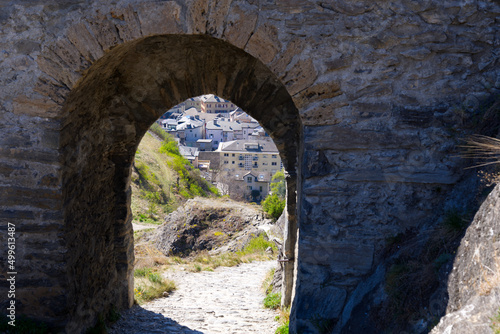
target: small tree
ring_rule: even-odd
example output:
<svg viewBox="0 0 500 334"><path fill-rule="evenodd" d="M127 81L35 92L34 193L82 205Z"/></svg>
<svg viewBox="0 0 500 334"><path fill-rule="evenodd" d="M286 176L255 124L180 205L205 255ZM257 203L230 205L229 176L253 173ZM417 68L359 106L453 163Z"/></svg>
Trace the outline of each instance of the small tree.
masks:
<svg viewBox="0 0 500 334"><path fill-rule="evenodd" d="M285 199L280 199L277 194L272 194L266 197L266 198L262 203L263 210L267 213L272 217L276 219L280 217L284 209L285 205Z"/></svg>
<svg viewBox="0 0 500 334"><path fill-rule="evenodd" d="M286 186L285 179L284 170L280 170L273 175L271 184L270 185L271 191L272 193L277 195L280 199L284 199L286 195Z"/></svg>

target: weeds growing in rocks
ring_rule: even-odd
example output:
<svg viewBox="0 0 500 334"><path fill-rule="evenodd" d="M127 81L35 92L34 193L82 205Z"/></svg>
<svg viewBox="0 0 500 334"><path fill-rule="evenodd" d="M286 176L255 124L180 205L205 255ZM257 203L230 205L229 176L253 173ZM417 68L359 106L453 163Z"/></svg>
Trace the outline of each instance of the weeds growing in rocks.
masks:
<svg viewBox="0 0 500 334"><path fill-rule="evenodd" d="M500 309L499 309L494 317L491 318L492 323L490 326L490 327L493 331L494 334L500 334Z"/></svg>
<svg viewBox="0 0 500 334"><path fill-rule="evenodd" d="M262 284L262 288L265 292L266 296L267 295L272 292L273 287L272 285L272 281L276 270L277 269L273 268L266 274L266 276Z"/></svg>
<svg viewBox="0 0 500 334"><path fill-rule="evenodd" d="M289 332L289 325L290 311L290 307L286 307L284 308L279 308L278 310L279 314L277 315L275 320L279 322L280 326L276 329L275 334L288 334Z"/></svg>
<svg viewBox="0 0 500 334"><path fill-rule="evenodd" d="M166 279L162 277L160 273L154 271L150 268L139 268L134 271L134 275L135 279L134 284L134 294L136 302L139 304L152 300L156 298L163 297L172 291L176 289L175 283L171 280Z"/></svg>
<svg viewBox="0 0 500 334"><path fill-rule="evenodd" d="M281 293L277 292L279 293L271 293L266 295L263 302L265 308L275 309L273 310L275 310L279 308L281 303Z"/></svg>

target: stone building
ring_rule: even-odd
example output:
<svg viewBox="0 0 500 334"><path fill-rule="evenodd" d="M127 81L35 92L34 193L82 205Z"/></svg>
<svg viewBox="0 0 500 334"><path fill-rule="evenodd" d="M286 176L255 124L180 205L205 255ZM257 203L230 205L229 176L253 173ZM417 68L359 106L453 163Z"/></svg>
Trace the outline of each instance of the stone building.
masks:
<svg viewBox="0 0 500 334"><path fill-rule="evenodd" d="M241 171L253 171L256 173L270 173L271 176L282 168L282 164L278 149L271 140L258 140L254 141L240 140L235 140L233 141L220 143L216 152L219 152L220 156L220 170L229 171L233 174L245 174Z"/></svg>
<svg viewBox="0 0 500 334"><path fill-rule="evenodd" d="M126 308L133 304L133 237L130 204L130 177L134 154L145 131L168 109L192 97L210 93L235 103L258 121L274 140L286 172L287 198L284 256L283 303L291 305L290 333L320 333L322 324L336 333L347 330L348 321L360 322L364 317L354 312L375 285L375 278L385 275L387 238L434 224L436 215L447 210L447 200L458 192L464 195L475 192L458 188L466 162L457 157L457 143L470 132L494 135L489 127L478 127L481 122L492 123L484 109L500 94L499 29L500 4L496 0L358 1L275 0L235 1L195 0L121 0L110 2L91 0L43 1L0 1L0 232L0 244L7 245L7 223L16 225L17 312L62 327L67 333L82 333L113 307ZM0 273L9 272L5 261L1 262ZM0 296L7 296L7 286L1 285ZM2 297L2 310L8 301ZM0 258L7 257L5 247Z"/></svg>

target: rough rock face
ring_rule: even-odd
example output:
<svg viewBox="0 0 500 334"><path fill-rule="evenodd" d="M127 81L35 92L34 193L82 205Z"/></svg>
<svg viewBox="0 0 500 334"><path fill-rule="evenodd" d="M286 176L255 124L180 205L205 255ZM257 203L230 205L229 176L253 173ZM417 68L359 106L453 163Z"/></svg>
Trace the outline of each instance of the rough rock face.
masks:
<svg viewBox="0 0 500 334"><path fill-rule="evenodd" d="M205 250L211 251L222 247L227 251L234 251L241 250L251 238L257 236L264 231L264 227L270 224L272 220L266 218L260 208L228 200L219 200L200 198L190 200L166 217L165 222L156 230L151 238L157 248L166 255L186 256L193 252Z"/></svg>
<svg viewBox="0 0 500 334"><path fill-rule="evenodd" d="M17 255L19 278L18 311L64 327L73 333L93 324L98 313L106 313L114 304L124 308L132 304L133 240L130 219L130 167L141 136L163 111L188 98L211 92L234 102L258 120L275 140L288 174L289 243L287 247L296 276L290 331L319 332L310 317L335 324L362 280L373 273L382 260L385 238L425 223L441 208L441 200L461 176L461 161L455 157L454 145L476 122L483 104L500 91L500 75L498 63L500 3L489 0L412 1L222 0L115 0L18 1L2 0L0 6L0 216L2 232L9 221L19 228L18 242L24 246ZM322 298L330 307L315 302L325 290L338 298ZM0 244L6 244L6 233L0 233ZM300 229L295 256L295 231ZM0 271L6 272L5 263L0 263Z"/></svg>
<svg viewBox="0 0 500 334"><path fill-rule="evenodd" d="M490 334L492 322L491 318L497 315L500 307L500 226L500 186L496 186L481 206L460 245L448 283L448 289L449 299L446 316L442 318L438 325L432 330L431 334Z"/></svg>

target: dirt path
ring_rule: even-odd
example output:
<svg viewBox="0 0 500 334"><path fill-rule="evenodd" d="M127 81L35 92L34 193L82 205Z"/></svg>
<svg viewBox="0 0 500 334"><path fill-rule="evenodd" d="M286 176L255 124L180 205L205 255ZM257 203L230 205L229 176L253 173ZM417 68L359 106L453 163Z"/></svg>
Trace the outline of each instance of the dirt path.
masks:
<svg viewBox="0 0 500 334"><path fill-rule="evenodd" d="M275 265L275 261L267 261L240 265L236 267L226 268L220 267L213 272L203 272L195 273L179 271L166 273L165 276L174 280L177 284L177 290L168 297L155 300L140 307L136 306L126 312L122 312L122 319L116 323L109 332L110 334L127 333L169 333L209 334L213 333L236 334L252 333L273 334L278 324L274 320L276 312L262 308L262 302L264 295L260 287L267 272Z"/></svg>

